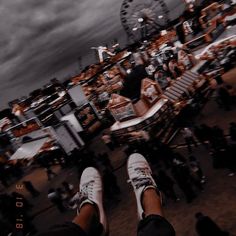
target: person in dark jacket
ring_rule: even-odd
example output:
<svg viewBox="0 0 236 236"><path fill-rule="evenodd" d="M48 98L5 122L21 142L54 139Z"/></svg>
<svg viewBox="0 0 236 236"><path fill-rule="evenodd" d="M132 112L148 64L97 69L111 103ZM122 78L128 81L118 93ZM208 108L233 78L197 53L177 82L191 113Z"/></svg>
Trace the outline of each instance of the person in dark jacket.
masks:
<svg viewBox="0 0 236 236"><path fill-rule="evenodd" d="M66 209L63 203L63 199L62 198L55 189L51 188L50 190L49 188L48 195L48 199L56 206L59 211L60 212L62 213L66 211Z"/></svg>
<svg viewBox="0 0 236 236"><path fill-rule="evenodd" d="M231 140L231 141L236 142L236 123L235 122L231 122L230 125L229 132Z"/></svg>
<svg viewBox="0 0 236 236"><path fill-rule="evenodd" d="M231 104L231 98L229 93L227 89L228 88L226 88L222 86L222 87L219 88L218 93L218 98L222 105L225 110L228 111L232 108L230 106Z"/></svg>
<svg viewBox="0 0 236 236"><path fill-rule="evenodd" d="M229 235L229 233L221 230L219 226L209 217L204 215L200 212L199 212L195 214L196 220L197 218L196 226L196 230L199 236L225 236Z"/></svg>
<svg viewBox="0 0 236 236"><path fill-rule="evenodd" d="M162 170L160 170L158 176L157 175L158 185L159 189L164 193L166 197L170 198L175 201L179 201L180 200L175 192L174 187L175 182Z"/></svg>
<svg viewBox="0 0 236 236"><path fill-rule="evenodd" d="M26 189L32 196L32 197L36 197L40 195L39 191L37 190L36 190L31 181L23 181L23 183Z"/></svg>
<svg viewBox="0 0 236 236"><path fill-rule="evenodd" d="M191 180L190 171L185 163L184 163L177 159L174 159L173 164L172 170L172 174L177 184L184 194L188 203L191 203L196 196L196 195L193 190Z"/></svg>

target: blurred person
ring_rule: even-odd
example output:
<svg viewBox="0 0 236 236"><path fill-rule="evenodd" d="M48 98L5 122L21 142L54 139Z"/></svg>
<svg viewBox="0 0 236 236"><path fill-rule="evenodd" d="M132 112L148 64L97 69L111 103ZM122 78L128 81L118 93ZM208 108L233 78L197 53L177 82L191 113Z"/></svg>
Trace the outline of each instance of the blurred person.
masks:
<svg viewBox="0 0 236 236"><path fill-rule="evenodd" d="M220 227L209 217L202 214L204 213L199 212L195 214L196 220L197 220L196 225L196 230L199 236L225 236L229 235L229 233L221 230Z"/></svg>
<svg viewBox="0 0 236 236"><path fill-rule="evenodd" d="M113 151L114 149L114 145L112 141L111 135L106 132L104 132L102 136L102 139L103 141L110 150Z"/></svg>
<svg viewBox="0 0 236 236"><path fill-rule="evenodd" d="M173 76L170 70L169 69L168 65L164 63L162 67L164 73L165 73L168 78L173 79Z"/></svg>
<svg viewBox="0 0 236 236"><path fill-rule="evenodd" d="M199 162L195 156L191 155L190 157L189 155L189 160L190 168L193 174L197 176L196 177L200 180L202 184L205 183L205 177L202 170Z"/></svg>
<svg viewBox="0 0 236 236"><path fill-rule="evenodd" d="M162 89L164 89L169 86L169 84L171 80L164 72L165 71L159 70L157 71L156 71L154 75L155 81L159 84Z"/></svg>
<svg viewBox="0 0 236 236"><path fill-rule="evenodd" d="M227 111L231 110L231 97L227 89L228 88L226 88L222 86L218 89L217 93L218 91L218 98L222 105L225 110Z"/></svg>
<svg viewBox="0 0 236 236"><path fill-rule="evenodd" d="M231 141L236 142L236 123L235 122L231 122L230 124L229 133L231 140Z"/></svg>
<svg viewBox="0 0 236 236"><path fill-rule="evenodd" d="M191 145L194 144L195 146L196 147L197 147L197 143L194 137L194 134L193 133L189 128L185 127L182 131L183 136L185 140L186 144L188 148L189 153L193 152L192 151L192 149Z"/></svg>
<svg viewBox="0 0 236 236"><path fill-rule="evenodd" d="M227 141L224 135L224 131L218 126L214 126L212 129L212 135L211 142L210 140L213 149L218 150L222 149L226 149L228 144L227 145Z"/></svg>
<svg viewBox="0 0 236 236"><path fill-rule="evenodd" d="M175 79L181 76L182 74L182 72L176 60L177 59L171 59L168 64L169 69Z"/></svg>
<svg viewBox="0 0 236 236"><path fill-rule="evenodd" d="M178 201L180 200L176 193L175 194L174 185L175 183L172 178L167 175L163 170L160 170L156 178L154 178L157 182L158 180L158 186L161 191L165 194L165 196L177 202Z"/></svg>
<svg viewBox="0 0 236 236"><path fill-rule="evenodd" d="M193 58L193 56L187 53L186 52L185 50L181 49L178 52L178 63L182 65L184 65L182 66L186 69L184 70L189 70L193 65L193 63L191 59L192 56Z"/></svg>
<svg viewBox="0 0 236 236"><path fill-rule="evenodd" d="M60 193L53 188L51 188L50 190L49 188L48 194L48 196L47 194L49 200L56 206L59 211L59 212L64 213L66 210L64 206L62 197L61 197Z"/></svg>
<svg viewBox="0 0 236 236"><path fill-rule="evenodd" d="M112 165L108 154L105 152L106 153L99 154L99 159L101 163L104 167L105 168L109 169L113 171L114 169L114 167Z"/></svg>
<svg viewBox="0 0 236 236"><path fill-rule="evenodd" d="M5 175L5 173L4 164L0 163L0 180L2 184L6 189L7 187L8 189L9 185L8 181Z"/></svg>
<svg viewBox="0 0 236 236"><path fill-rule="evenodd" d="M234 176L236 173L236 144L231 144L233 145L229 145L226 150L226 154L224 158L226 167L230 172L228 175L230 177Z"/></svg>
<svg viewBox="0 0 236 236"><path fill-rule="evenodd" d="M66 194L67 192L68 196L71 196L73 194L74 186L72 184L65 181L63 181L62 184L63 187Z"/></svg>
<svg viewBox="0 0 236 236"><path fill-rule="evenodd" d="M56 187L56 192L60 199L62 200L66 200L68 197L67 193L64 191L65 190L59 187L57 189Z"/></svg>
<svg viewBox="0 0 236 236"><path fill-rule="evenodd" d="M46 170L46 172L48 180L49 181L54 177L58 176L57 175L56 173L52 171L50 167L47 167Z"/></svg>
<svg viewBox="0 0 236 236"><path fill-rule="evenodd" d="M104 169L103 172L102 178L104 186L104 190L105 196L107 196L109 198L113 198L119 194L121 193L120 188L117 183L117 179L114 173L109 169Z"/></svg>
<svg viewBox="0 0 236 236"><path fill-rule="evenodd" d="M202 131L203 140L206 141L210 141L212 137L212 128L205 124L201 124L200 127Z"/></svg>
<svg viewBox="0 0 236 236"><path fill-rule="evenodd" d="M27 191L33 196L31 197L36 197L40 195L40 192L37 190L36 190L31 181L23 181L24 186Z"/></svg>
<svg viewBox="0 0 236 236"><path fill-rule="evenodd" d="M171 149L169 145L162 142L161 142L159 147L160 151L160 156L159 156L164 163L166 168L170 168L172 164L174 156L176 156L172 149Z"/></svg>
<svg viewBox="0 0 236 236"><path fill-rule="evenodd" d="M202 145L204 145L208 150L208 143L207 145L206 141L209 141L207 137L209 136L205 135L205 131L204 130L201 126L196 125L195 124L194 129L193 131L195 136L199 141Z"/></svg>
<svg viewBox="0 0 236 236"><path fill-rule="evenodd" d="M174 159L172 168L171 172L175 180L179 187L182 191L184 193L187 203L191 203L196 196L195 192L194 192L192 187L190 171L189 170L185 163L184 163L177 159Z"/></svg>

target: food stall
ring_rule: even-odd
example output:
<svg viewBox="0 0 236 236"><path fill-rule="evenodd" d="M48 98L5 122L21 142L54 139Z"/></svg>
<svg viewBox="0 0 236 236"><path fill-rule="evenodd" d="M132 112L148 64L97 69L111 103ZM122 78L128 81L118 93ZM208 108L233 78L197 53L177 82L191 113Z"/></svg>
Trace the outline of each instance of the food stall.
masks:
<svg viewBox="0 0 236 236"><path fill-rule="evenodd" d="M179 32L184 31L182 32L184 33L179 33L179 37L180 35L183 34L184 41L184 45L191 49L194 49L204 45L213 41L225 30L225 24L223 14L223 4L220 4L216 2L214 2L205 8L201 10L200 15L196 15L195 18L186 20L186 21L181 22L179 26L177 27L177 31ZM196 29L192 29L193 22L195 22L194 24L199 27L199 31L196 35Z"/></svg>
<svg viewBox="0 0 236 236"><path fill-rule="evenodd" d="M6 131L11 138L12 143L15 150L14 154L10 157L9 161L19 161L17 160L26 161L33 161L33 158L37 156L39 153L53 151L57 149L62 149L64 153L69 154L75 148L81 148L84 144L83 140L79 136L69 122L60 122L55 126L43 127L39 120L37 118L33 118L26 121L16 125L10 128Z"/></svg>
<svg viewBox="0 0 236 236"><path fill-rule="evenodd" d="M139 101L133 102L129 99L116 94L113 94L109 103L108 108L114 117L116 121L111 127L110 130L114 137L121 142L132 141L134 138L133 133L139 131L143 130L150 131L153 127L158 127L158 133L161 133L168 126L171 121L174 114L173 109L171 102L162 95L162 91L158 84L148 79L144 79L142 82L141 97Z"/></svg>

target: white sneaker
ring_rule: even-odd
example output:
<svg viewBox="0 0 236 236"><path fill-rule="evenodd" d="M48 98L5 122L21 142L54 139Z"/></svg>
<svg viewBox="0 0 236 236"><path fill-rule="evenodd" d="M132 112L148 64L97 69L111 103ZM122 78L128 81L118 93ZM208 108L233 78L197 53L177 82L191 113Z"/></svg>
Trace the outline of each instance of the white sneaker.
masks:
<svg viewBox="0 0 236 236"><path fill-rule="evenodd" d="M103 226L104 231L102 235L107 235L108 231L108 226L103 206L103 193L102 180L98 170L92 167L87 167L83 172L80 181L80 185L79 202L80 204L77 211L78 215L82 206L87 203L91 204L96 206L99 212L99 220L100 222Z"/></svg>
<svg viewBox="0 0 236 236"><path fill-rule="evenodd" d="M149 188L152 188L157 190L157 186L151 174L152 174L151 168L146 160L142 155L138 153L133 153L135 154L130 155L128 160L127 167L129 177L129 181L132 185L134 189L135 194L137 203L137 207L139 220L143 219L143 214L144 212L141 201L142 199L142 195L145 190Z"/></svg>

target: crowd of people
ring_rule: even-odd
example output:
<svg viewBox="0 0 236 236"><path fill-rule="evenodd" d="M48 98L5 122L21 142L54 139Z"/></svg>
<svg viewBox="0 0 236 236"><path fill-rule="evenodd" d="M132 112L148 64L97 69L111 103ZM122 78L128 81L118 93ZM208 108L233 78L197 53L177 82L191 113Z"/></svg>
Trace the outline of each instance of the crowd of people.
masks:
<svg viewBox="0 0 236 236"><path fill-rule="evenodd" d="M65 181L63 181L61 185L61 187L54 188L50 188L48 191L48 195L47 196L48 198L51 202L59 211L59 212L63 213L70 208L69 203L70 203L70 199L73 197L74 191L74 187L72 184Z"/></svg>
<svg viewBox="0 0 236 236"><path fill-rule="evenodd" d="M231 122L229 128L227 136L220 127L216 126L211 127L205 124L197 125L183 128L180 133L184 139L189 153L185 156L176 150L154 138L141 138L128 145L128 147L125 151L127 157L134 153L139 153L147 159L153 171L152 176L157 185L158 190L162 192L162 205L168 205L169 201L180 202L184 196L187 203L191 203L204 189L207 181L207 175L203 171L197 155L193 152L195 147L202 146L210 154L214 168L227 168L229 171L229 176L233 176L236 172L236 163L235 159L236 153L236 123ZM96 154L87 148L82 150L75 149L71 154L70 161L67 165L76 167L78 172L78 179L80 179L84 169L92 166L100 171L103 184L104 196L106 202L119 202L119 198L121 191L117 181L114 168L111 163L109 155L107 152ZM21 196L25 203L24 212L26 216L27 226L25 230L32 233L36 233L36 228L32 223L32 219L30 213L33 207L22 194L14 192L10 194L3 194L0 196L1 212L2 217L0 222L3 228L9 231L13 223L14 211L9 211L5 208L10 208L9 204L13 204L15 198ZM52 205L56 207L59 212L63 213L70 209L75 209L73 197L77 189L70 183L64 181L61 185L56 188L49 188L47 196ZM208 224L223 234L220 235L228 235L223 231L212 221L201 213L196 214L197 221L196 232L204 231L201 225ZM25 180L23 183L25 188L30 194L32 198L36 198L41 194L34 186L31 181ZM52 170L50 165L46 169L49 180L57 175ZM111 155L115 148L115 143L112 143L112 150L108 147ZM203 232L198 235L206 235ZM63 164L60 168L64 168Z"/></svg>
<svg viewBox="0 0 236 236"><path fill-rule="evenodd" d="M127 157L134 153L140 153L147 159L151 166L153 171L152 176L157 185L158 190L162 192L162 205L168 205L169 201L180 202L184 196L187 203L191 203L204 189L207 181L207 175L203 171L197 155L193 152L195 147L200 146L204 147L211 157L214 168L227 168L229 171L229 176L233 176L236 172L236 162L234 157L236 156L236 123L233 122L229 124L229 131L227 136L220 127L216 126L211 127L205 124L182 128L181 134L185 141L189 153L185 156L176 150L154 138L141 138L131 143L125 151ZM100 171L103 184L104 196L106 202L119 202L119 198L121 191L116 179L115 170L111 163L108 153L104 153L96 154L87 148L83 150L74 149L70 158L70 162L66 166L76 166L79 180L84 169L92 166ZM13 203L15 198L21 196L24 201L24 215L26 215L26 231L32 234L36 232L36 227L32 224L31 211L33 207L22 194L14 192L10 194L3 194L0 196L1 212L2 217L0 222L4 230L11 232L15 211L9 211L5 208L13 207L8 205ZM56 188L49 188L47 196L52 205L61 213L65 212L76 207L73 197L77 189L70 183L64 181L61 185ZM222 233L221 235L227 235L227 232L222 231L215 223L201 213L196 214L197 222L196 231L201 235L206 235L201 225L209 224L209 227ZM31 181L25 180L23 183L25 188L30 194L33 199L42 194L34 187ZM49 180L57 175L52 171L51 165L46 167L47 175ZM112 143L112 149L109 148L111 155L115 148L115 143ZM64 169L64 164L60 166Z"/></svg>

